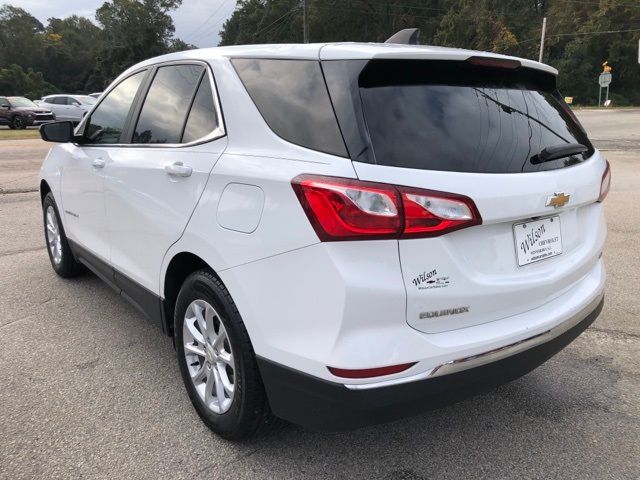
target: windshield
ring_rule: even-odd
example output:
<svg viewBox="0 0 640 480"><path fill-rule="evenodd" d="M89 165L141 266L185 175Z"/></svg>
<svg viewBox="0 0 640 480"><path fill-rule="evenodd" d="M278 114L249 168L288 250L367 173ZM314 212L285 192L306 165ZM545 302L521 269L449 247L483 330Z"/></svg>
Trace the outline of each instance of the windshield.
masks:
<svg viewBox="0 0 640 480"><path fill-rule="evenodd" d="M411 60L373 60L360 72L357 82L362 111L373 154L372 161L381 165L441 171L489 173L515 173L557 169L580 163L593 154L593 148L574 116L555 90L555 81L551 75L522 68L515 70L480 68L460 62L442 62ZM540 163L538 155L545 149L555 150L570 144L581 144L588 147L584 153L578 152Z"/></svg>
<svg viewBox="0 0 640 480"><path fill-rule="evenodd" d="M24 97L8 97L10 104L14 107L32 107L37 108L36 104L30 100Z"/></svg>

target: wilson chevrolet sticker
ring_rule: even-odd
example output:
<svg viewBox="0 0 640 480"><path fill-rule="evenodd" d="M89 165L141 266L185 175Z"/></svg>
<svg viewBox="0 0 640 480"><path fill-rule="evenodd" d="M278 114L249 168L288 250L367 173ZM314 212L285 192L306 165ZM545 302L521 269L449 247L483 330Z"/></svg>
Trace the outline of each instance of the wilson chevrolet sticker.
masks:
<svg viewBox="0 0 640 480"><path fill-rule="evenodd" d="M436 268L432 270L424 272L416 276L412 281L413 285L419 290L428 290L433 289L446 288L451 285L451 280L449 276L445 275L439 275Z"/></svg>

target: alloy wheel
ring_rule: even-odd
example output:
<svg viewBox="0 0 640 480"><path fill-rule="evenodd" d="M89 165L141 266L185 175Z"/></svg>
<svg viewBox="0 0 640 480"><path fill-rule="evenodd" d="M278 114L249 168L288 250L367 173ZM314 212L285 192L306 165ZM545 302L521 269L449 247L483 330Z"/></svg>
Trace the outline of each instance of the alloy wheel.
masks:
<svg viewBox="0 0 640 480"><path fill-rule="evenodd" d="M217 414L222 414L230 409L234 397L236 372L233 351L224 325L215 309L208 302L199 299L193 301L186 309L183 325L184 354L191 379L200 398L210 410Z"/></svg>
<svg viewBox="0 0 640 480"><path fill-rule="evenodd" d="M53 206L48 206L46 212L46 232L48 247L50 251L53 261L57 266L62 262L62 246L60 229L55 211Z"/></svg>

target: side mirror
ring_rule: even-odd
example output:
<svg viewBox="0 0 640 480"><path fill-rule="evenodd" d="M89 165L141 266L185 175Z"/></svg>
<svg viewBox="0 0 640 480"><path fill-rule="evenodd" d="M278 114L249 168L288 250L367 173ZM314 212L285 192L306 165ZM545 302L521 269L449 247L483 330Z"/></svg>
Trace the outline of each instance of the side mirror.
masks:
<svg viewBox="0 0 640 480"><path fill-rule="evenodd" d="M49 142L66 143L74 140L74 131L73 122L69 121L62 121L60 122L55 122L41 125L39 130L42 140Z"/></svg>

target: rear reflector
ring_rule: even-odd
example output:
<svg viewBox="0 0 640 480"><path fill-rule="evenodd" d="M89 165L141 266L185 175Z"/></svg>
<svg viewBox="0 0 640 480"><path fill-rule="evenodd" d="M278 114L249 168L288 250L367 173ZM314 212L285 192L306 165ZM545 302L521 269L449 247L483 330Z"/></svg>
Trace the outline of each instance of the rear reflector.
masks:
<svg viewBox="0 0 640 480"><path fill-rule="evenodd" d="M429 237L442 235L463 228L481 223L481 217L472 200L462 195L436 191L427 190L335 177L307 175L302 175L292 180L293 188L312 225L321 241L338 241L349 240Z"/></svg>
<svg viewBox="0 0 640 480"><path fill-rule="evenodd" d="M606 167L602 177L600 190L600 194L597 202L601 202L605 199L609 192L611 183L611 174L610 165L608 161L606 161Z"/></svg>
<svg viewBox="0 0 640 480"><path fill-rule="evenodd" d="M408 369L413 366L416 362L383 367L364 369L344 369L331 367L327 367L330 372L335 376L345 378L356 379L377 377L399 373Z"/></svg>

